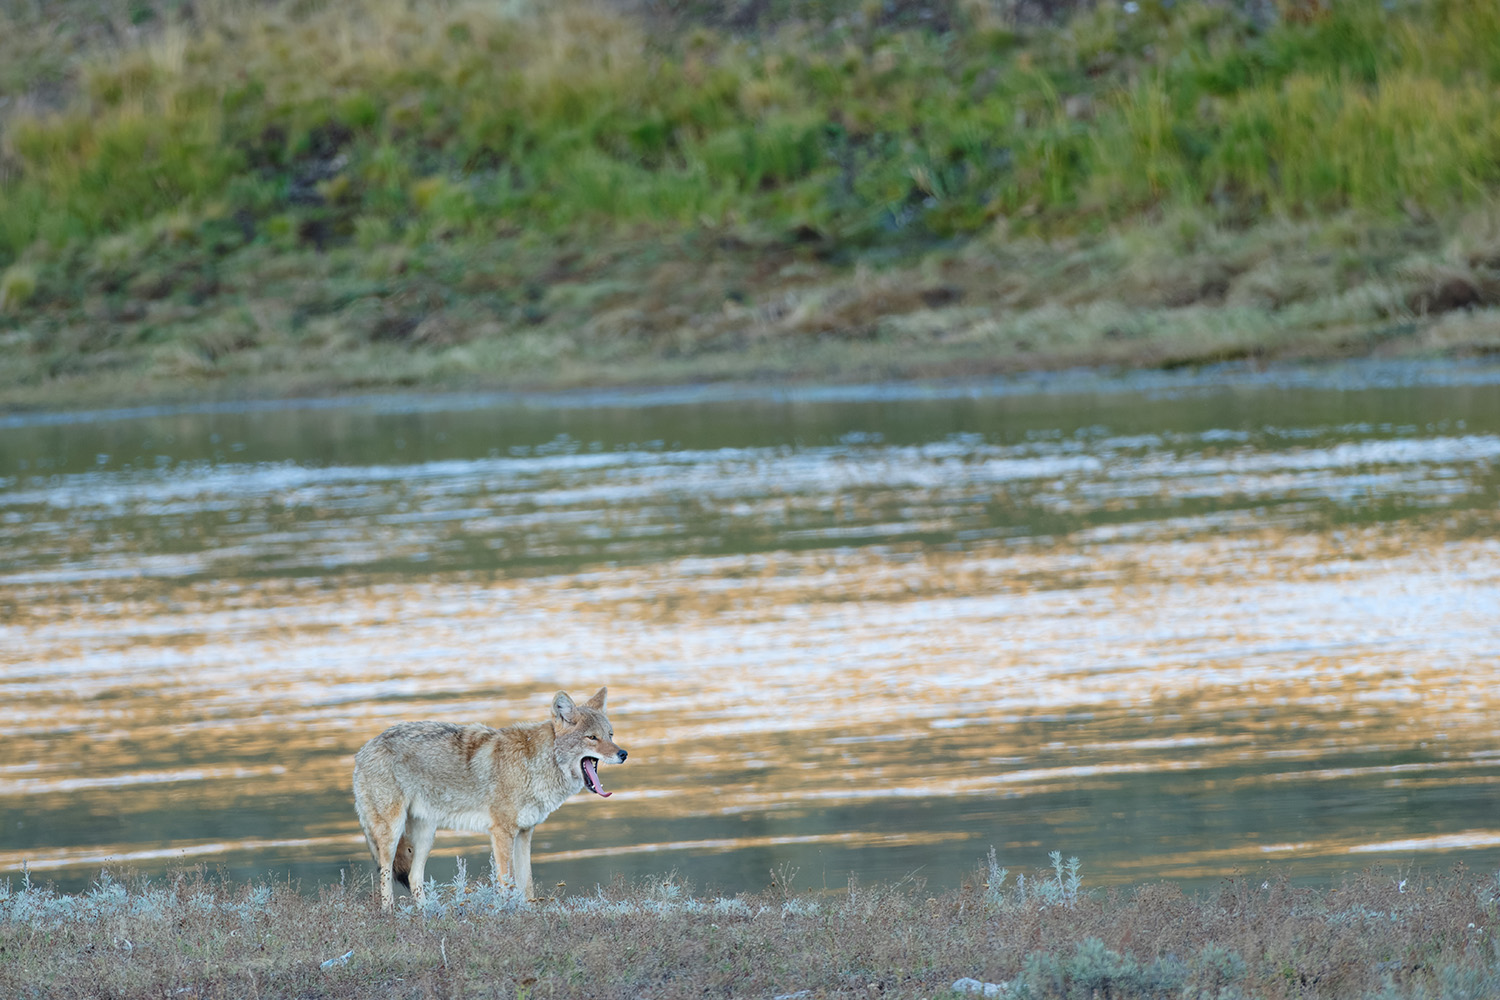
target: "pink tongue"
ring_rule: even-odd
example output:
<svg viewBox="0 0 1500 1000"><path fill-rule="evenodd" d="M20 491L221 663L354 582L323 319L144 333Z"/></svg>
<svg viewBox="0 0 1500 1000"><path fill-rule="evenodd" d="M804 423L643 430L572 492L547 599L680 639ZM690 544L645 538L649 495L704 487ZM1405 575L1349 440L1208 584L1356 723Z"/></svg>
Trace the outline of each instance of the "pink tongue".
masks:
<svg viewBox="0 0 1500 1000"><path fill-rule="evenodd" d="M612 793L603 790L597 774L597 761L593 758L583 758L581 762L582 771L586 784L590 790L603 797L609 797Z"/></svg>

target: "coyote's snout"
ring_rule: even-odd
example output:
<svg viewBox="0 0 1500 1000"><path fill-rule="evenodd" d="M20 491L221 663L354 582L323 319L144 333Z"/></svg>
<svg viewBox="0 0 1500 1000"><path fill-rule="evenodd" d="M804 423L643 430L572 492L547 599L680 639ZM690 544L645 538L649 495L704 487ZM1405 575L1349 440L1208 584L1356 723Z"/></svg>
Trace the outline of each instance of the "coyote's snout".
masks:
<svg viewBox="0 0 1500 1000"><path fill-rule="evenodd" d="M438 827L490 834L494 869L500 882L512 881L529 899L534 897L529 854L533 829L570 796L585 788L607 798L598 774L598 763L623 763L628 753L613 742L614 732L605 713L606 688L602 688L581 706L561 691L554 695L550 720L496 729L477 724L465 726L436 722L413 722L394 725L364 745L355 756L353 787L357 814L380 874L380 900L384 910L393 906L393 878L407 884L418 901L422 898L425 864Z"/></svg>

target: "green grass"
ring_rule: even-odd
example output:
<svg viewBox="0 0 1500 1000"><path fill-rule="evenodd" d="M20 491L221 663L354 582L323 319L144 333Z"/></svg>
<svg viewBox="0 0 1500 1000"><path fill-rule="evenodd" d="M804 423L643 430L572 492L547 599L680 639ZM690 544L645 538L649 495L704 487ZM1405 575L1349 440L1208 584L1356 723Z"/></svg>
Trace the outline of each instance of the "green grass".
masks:
<svg viewBox="0 0 1500 1000"><path fill-rule="evenodd" d="M1102 894L1081 888L1078 863L1053 854L1052 867L1012 879L991 859L960 887L931 890L915 876L894 885L867 886L853 879L844 892L812 894L794 888L795 872L782 869L764 891L700 898L670 874L630 885L619 882L533 905L464 875L431 890L426 905L382 915L362 876L336 885L297 888L284 883L234 884L196 872L179 872L155 884L103 874L89 892L69 896L25 882L0 886L0 992L16 998L208 996L253 997L656 997L952 997L965 980L998 986L1003 996L1034 998L1256 997L1415 1000L1493 995L1500 986L1500 954L1495 946L1497 882L1458 870L1442 876L1368 870L1331 887L1299 888L1274 875L1228 878L1217 890L1190 897L1171 884L1151 884Z"/></svg>
<svg viewBox="0 0 1500 1000"><path fill-rule="evenodd" d="M296 391L397 384L511 384L811 373L834 377L980 371L1079 363L1146 364L1368 352L1478 353L1498 346L1500 121L1491 113L1500 69L1500 14L1492 5L1440 0L1290 2L1270 20L1231 3L1103 3L1061 24L1009 22L987 3L767 5L748 29L694 4L660 5L650 17L592 0L480 6L440 0L271 0L254 3L9 2L0 21L0 271L12 277L0 314L0 397L16 405L66 397Z"/></svg>

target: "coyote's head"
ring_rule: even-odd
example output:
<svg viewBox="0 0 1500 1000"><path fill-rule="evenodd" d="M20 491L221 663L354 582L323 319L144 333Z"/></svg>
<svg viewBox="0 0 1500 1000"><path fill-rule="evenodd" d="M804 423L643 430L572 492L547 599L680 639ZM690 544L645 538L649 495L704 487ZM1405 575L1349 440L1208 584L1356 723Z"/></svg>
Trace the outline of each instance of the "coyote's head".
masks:
<svg viewBox="0 0 1500 1000"><path fill-rule="evenodd" d="M566 692L559 691L552 701L552 724L555 737L555 749L558 765L575 780L581 780L584 786L600 796L607 797L612 794L604 790L600 782L597 769L599 762L624 763L628 753L613 742L614 731L604 711L607 688L601 687L595 695L582 705L576 705Z"/></svg>

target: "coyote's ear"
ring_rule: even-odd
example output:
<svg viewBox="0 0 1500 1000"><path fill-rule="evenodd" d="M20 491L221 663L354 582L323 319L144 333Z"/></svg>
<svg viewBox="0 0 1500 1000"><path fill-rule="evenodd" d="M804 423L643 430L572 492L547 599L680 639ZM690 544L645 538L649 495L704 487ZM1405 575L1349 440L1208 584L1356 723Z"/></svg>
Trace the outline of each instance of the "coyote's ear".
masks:
<svg viewBox="0 0 1500 1000"><path fill-rule="evenodd" d="M571 725L577 720L577 707L566 691L559 691L554 697L552 704L552 713L555 719L565 725Z"/></svg>
<svg viewBox="0 0 1500 1000"><path fill-rule="evenodd" d="M585 707L600 711L604 711L607 692L607 687L601 687L596 694L585 703Z"/></svg>

